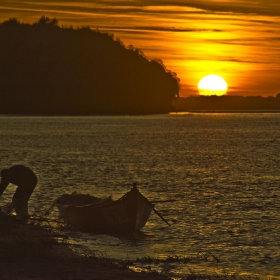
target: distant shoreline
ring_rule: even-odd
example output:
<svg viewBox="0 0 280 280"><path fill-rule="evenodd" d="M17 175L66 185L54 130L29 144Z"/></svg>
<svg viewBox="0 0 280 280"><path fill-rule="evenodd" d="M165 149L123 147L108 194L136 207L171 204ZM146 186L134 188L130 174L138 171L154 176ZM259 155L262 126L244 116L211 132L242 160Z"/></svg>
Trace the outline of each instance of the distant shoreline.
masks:
<svg viewBox="0 0 280 280"><path fill-rule="evenodd" d="M218 110L202 110L196 109L198 110L192 109L194 110L178 111L170 112L169 114L175 115L178 114L197 113L234 113L242 113L246 114L251 113L280 113L280 109L278 110L268 110L270 109L264 110L266 109L262 110L222 110L224 109Z"/></svg>
<svg viewBox="0 0 280 280"><path fill-rule="evenodd" d="M192 96L184 98L180 98L174 99L172 104L175 112L189 111L194 112L198 111L201 112L280 112L280 94L278 94L274 97L270 96L265 98L260 96L232 96L228 95L218 96L214 95L210 96Z"/></svg>
<svg viewBox="0 0 280 280"><path fill-rule="evenodd" d="M177 115L196 114L194 113L201 114L220 114L218 113L225 114L239 113L242 114L268 114L266 113L280 114L280 109L278 110L269 109L259 110L245 110L247 109L241 110L235 110L221 109L213 110L191 109L193 110L171 111L167 113L158 113L142 114L136 113L138 114L0 114L0 117L103 117L108 116L106 117L129 116L147 116L152 115L150 116L161 115Z"/></svg>

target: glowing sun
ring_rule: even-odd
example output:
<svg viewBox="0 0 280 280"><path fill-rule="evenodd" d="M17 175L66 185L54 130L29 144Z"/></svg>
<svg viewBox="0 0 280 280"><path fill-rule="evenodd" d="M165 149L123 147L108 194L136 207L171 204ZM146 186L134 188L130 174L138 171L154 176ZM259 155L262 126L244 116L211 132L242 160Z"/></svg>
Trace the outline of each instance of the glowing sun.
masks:
<svg viewBox="0 0 280 280"><path fill-rule="evenodd" d="M221 76L213 74L203 77L199 82L198 85L198 90L201 96L202 95L215 95L219 96L224 95L227 91L228 87L227 83Z"/></svg>

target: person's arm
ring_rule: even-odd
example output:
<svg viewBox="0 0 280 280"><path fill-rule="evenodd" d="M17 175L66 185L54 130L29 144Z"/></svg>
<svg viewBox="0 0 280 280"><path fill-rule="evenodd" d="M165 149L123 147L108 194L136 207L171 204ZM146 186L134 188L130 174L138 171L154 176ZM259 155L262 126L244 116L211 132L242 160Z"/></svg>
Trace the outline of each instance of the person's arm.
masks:
<svg viewBox="0 0 280 280"><path fill-rule="evenodd" d="M9 184L9 180L6 179L2 177L0 185L0 196L1 196L8 185Z"/></svg>

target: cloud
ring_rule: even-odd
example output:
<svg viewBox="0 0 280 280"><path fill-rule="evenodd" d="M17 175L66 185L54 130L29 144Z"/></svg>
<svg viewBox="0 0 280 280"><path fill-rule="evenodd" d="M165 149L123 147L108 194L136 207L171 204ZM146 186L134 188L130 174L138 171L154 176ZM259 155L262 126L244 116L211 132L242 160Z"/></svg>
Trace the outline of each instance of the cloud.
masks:
<svg viewBox="0 0 280 280"><path fill-rule="evenodd" d="M26 6L31 7L31 5L35 11L40 7L46 7L46 9L53 9L72 10L88 12L92 11L102 13L116 13L117 10L120 13L162 13L169 14L179 13L177 14L186 13L211 13L222 12L226 13L251 14L261 15L280 16L280 1L276 0L260 0L252 2L251 0L219 1L220 0L198 0L194 1L184 0L139 0L137 1L133 0L119 1L105 0L85 1L81 2L64 0L54 1L45 1L39 2L34 0L26 1L27 2L15 1L11 2L7 0L2 0L1 3L2 7L18 7L18 8Z"/></svg>
<svg viewBox="0 0 280 280"><path fill-rule="evenodd" d="M134 27L120 26L115 26L114 29L117 30L124 30L128 31L129 30L133 30L138 31L136 30L146 31L150 31L169 32L221 32L224 30L218 29L203 29L185 28L176 28L172 27L170 28L166 27L150 26L138 26ZM107 28L107 26L99 26L99 28Z"/></svg>
<svg viewBox="0 0 280 280"><path fill-rule="evenodd" d="M2 0L0 7L2 11L10 11L15 13L20 12L43 14L54 14L59 19L67 15L75 17L85 17L85 21L90 17L93 23L98 22L103 26L106 18L106 27L117 25L115 20L131 22L130 26L139 25L139 22L155 22L154 26L164 24L159 20L162 19L166 22L170 19L170 24L166 27L166 31L183 32L191 31L191 28L177 28L177 26L172 26L172 23L181 20L189 21L192 20L205 20L205 15L216 15L215 20L225 20L225 18L220 19L220 13L239 14L272 15L276 15L280 16L280 1L272 0L260 0L256 1L252 4L251 0L222 1L218 0L198 0L194 1L184 0L177 0L173 1L169 0L124 0L126 1L99 0L91 1L87 0L82 2L62 0L56 1L52 0L39 2L34 0L24 1L14 1ZM247 22L249 21L262 24L270 21L266 18L252 19L238 17L239 22ZM234 22L234 17L230 19ZM221 31L217 29L211 31ZM160 27L157 31L161 31Z"/></svg>
<svg viewBox="0 0 280 280"><path fill-rule="evenodd" d="M247 14L266 15L275 16L280 16L280 0L257 0L259 1L245 0L224 1L216 0L198 0L194 1L184 0L176 0L172 2L173 5L193 7L193 8L202 9L207 11L218 12L236 13ZM152 0L153 5L168 5L171 1L167 0ZM144 1L137 1L143 4L144 3L151 3L151 1L143 0Z"/></svg>
<svg viewBox="0 0 280 280"><path fill-rule="evenodd" d="M118 1L118 6L125 6L130 5L135 7L152 6L167 6L188 7L213 12L224 12L228 13L249 14L263 15L276 16L280 16L280 4L279 0L257 0L259 1L245 0L224 1L216 0L198 0L194 1L184 0L173 0L175 1L167 0L139 0L137 1ZM115 6L117 2L110 0L112 1L102 1L103 5Z"/></svg>
<svg viewBox="0 0 280 280"><path fill-rule="evenodd" d="M209 39L204 41L207 41L208 43L212 42L213 43L227 45L247 46L255 47L257 46L259 47L264 46L266 47L269 42L274 43L278 43L279 40L280 42L280 37L278 36L276 36L266 37L264 42L264 38L261 38L257 36L256 37L252 37L252 33L251 36L241 38L227 39Z"/></svg>

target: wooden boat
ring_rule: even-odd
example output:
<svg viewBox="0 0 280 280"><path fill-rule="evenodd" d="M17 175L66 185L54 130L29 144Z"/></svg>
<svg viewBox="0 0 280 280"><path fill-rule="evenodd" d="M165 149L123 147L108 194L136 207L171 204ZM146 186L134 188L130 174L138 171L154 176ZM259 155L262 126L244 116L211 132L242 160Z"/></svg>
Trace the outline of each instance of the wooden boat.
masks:
<svg viewBox="0 0 280 280"><path fill-rule="evenodd" d="M134 231L138 231L144 227L154 209L154 205L144 196L140 192L134 184L132 189L116 201L112 201L110 198L102 199L87 195L79 194L74 193L70 195L63 195L56 200L55 203L59 211L60 216L66 224L73 226L78 229L86 232L107 233L119 234L120 233L133 233Z"/></svg>

